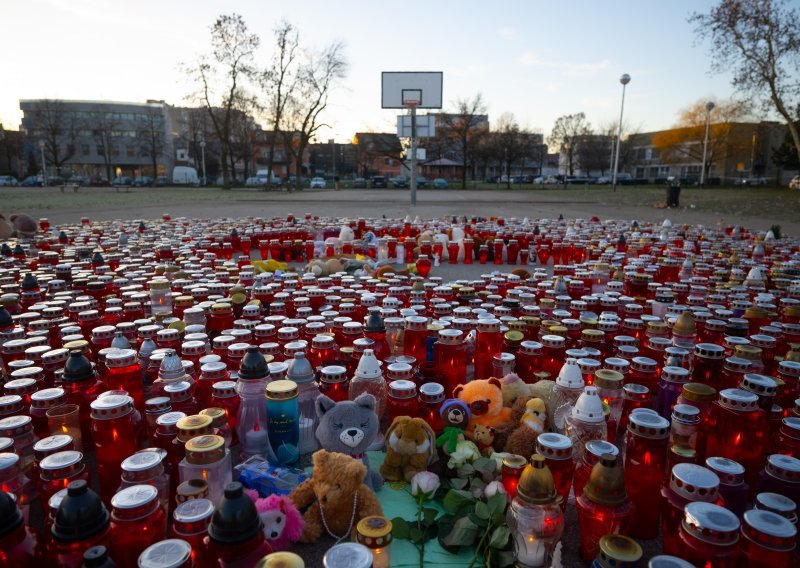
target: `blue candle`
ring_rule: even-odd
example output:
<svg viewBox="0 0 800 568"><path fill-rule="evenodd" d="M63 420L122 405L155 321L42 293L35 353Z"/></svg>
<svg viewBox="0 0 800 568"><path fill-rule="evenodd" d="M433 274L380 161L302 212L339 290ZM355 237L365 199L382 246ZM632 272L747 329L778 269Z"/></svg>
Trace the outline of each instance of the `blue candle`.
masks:
<svg viewBox="0 0 800 568"><path fill-rule="evenodd" d="M267 408L268 432L270 444L277 458L280 465L287 465L295 463L299 457L298 447L299 441L299 409L297 397L298 389L296 382L288 380L277 380L268 384L266 390L267 399L266 404Z"/></svg>

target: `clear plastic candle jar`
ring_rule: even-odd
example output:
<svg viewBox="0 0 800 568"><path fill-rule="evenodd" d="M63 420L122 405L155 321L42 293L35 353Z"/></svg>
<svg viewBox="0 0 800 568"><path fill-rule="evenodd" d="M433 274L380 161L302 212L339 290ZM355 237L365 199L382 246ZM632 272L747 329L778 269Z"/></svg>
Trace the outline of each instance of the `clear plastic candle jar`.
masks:
<svg viewBox="0 0 800 568"><path fill-rule="evenodd" d="M213 502L218 502L222 496L224 488L232 479L232 468L230 451L225 448L223 437L214 435L202 435L187 441L185 447L185 458L179 463L179 470L180 482L196 479L205 480L208 484L209 499Z"/></svg>

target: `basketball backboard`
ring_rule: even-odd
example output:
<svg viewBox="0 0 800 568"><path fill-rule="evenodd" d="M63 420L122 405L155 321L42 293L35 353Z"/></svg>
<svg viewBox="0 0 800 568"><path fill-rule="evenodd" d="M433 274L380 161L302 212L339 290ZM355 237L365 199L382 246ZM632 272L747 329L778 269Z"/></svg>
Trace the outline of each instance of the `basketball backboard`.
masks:
<svg viewBox="0 0 800 568"><path fill-rule="evenodd" d="M443 72L382 72L382 108L389 109L399 109L408 108L413 105L418 109L442 109L442 94Z"/></svg>

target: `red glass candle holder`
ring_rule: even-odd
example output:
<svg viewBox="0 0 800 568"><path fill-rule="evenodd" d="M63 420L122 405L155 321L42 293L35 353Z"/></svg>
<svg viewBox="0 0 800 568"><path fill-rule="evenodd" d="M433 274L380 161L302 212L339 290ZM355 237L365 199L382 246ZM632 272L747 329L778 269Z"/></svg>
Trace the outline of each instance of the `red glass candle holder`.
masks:
<svg viewBox="0 0 800 568"><path fill-rule="evenodd" d="M505 490L509 500L515 499L517 493L517 489L521 475L528 463L524 457L514 454L510 454L503 459L501 470L501 482Z"/></svg>
<svg viewBox="0 0 800 568"><path fill-rule="evenodd" d="M131 397L122 395L111 395L98 398L91 404L91 412L92 428L101 493L104 500L109 501L118 486L121 473L121 462L137 451L139 434L136 430L134 420L133 401Z"/></svg>

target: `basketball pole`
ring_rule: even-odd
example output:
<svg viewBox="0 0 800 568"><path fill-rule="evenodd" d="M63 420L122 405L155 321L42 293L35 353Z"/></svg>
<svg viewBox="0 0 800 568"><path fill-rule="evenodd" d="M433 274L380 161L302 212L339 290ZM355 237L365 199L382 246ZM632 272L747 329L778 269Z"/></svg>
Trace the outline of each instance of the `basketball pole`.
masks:
<svg viewBox="0 0 800 568"><path fill-rule="evenodd" d="M417 162L416 140L417 136L416 129L416 104L410 104L411 116L411 163L410 182L411 204L412 208L416 206L417 176L416 166Z"/></svg>

